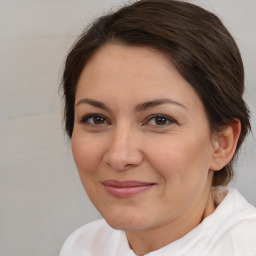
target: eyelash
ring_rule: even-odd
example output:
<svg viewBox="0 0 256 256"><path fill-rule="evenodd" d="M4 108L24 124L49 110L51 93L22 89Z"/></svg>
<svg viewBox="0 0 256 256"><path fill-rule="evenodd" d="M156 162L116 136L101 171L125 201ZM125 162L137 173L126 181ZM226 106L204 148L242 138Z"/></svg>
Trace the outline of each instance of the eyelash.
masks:
<svg viewBox="0 0 256 256"><path fill-rule="evenodd" d="M156 125L158 124L152 125L152 126L160 128L168 126L177 122L172 118L166 115L162 114L153 114L155 115L151 115L150 118L149 116L145 123L150 125L149 123L150 121L155 119L156 122L156 118L161 118L165 120L167 123L168 121L168 124Z"/></svg>
<svg viewBox="0 0 256 256"><path fill-rule="evenodd" d="M168 126L172 124L177 123L173 118L170 118L170 117L163 114L155 114L150 116L149 116L143 124L143 126L147 126L146 125L157 127L160 128ZM91 114L83 117L80 121L81 124L87 124L93 126L101 126L107 124L107 125L111 124L105 116L100 114ZM156 122L156 118L161 118L165 120L169 124L158 124L160 125L154 124L149 124L151 120L155 120ZM95 122L95 118L101 118L103 122L103 123L98 124L89 122L90 118L94 118L93 119Z"/></svg>
<svg viewBox="0 0 256 256"><path fill-rule="evenodd" d="M100 118L104 119L104 122L110 123L104 115L98 114L89 114L91 115L87 115L82 118L80 122L82 124L86 124L86 123L93 126L99 126L103 124L94 124L89 122L88 120L91 118L95 119L96 118Z"/></svg>

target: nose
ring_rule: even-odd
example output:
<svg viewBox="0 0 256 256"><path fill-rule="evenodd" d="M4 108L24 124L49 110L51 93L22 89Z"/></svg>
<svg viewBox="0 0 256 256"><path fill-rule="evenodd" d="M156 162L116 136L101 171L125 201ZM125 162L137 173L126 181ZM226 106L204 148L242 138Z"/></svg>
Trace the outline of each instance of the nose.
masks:
<svg viewBox="0 0 256 256"><path fill-rule="evenodd" d="M117 171L121 171L129 169L138 166L142 163L143 159L143 154L141 150L141 146L139 137L136 131L129 129L124 129L120 128L113 131L110 141L109 146L106 151L103 159L105 163L113 169Z"/></svg>

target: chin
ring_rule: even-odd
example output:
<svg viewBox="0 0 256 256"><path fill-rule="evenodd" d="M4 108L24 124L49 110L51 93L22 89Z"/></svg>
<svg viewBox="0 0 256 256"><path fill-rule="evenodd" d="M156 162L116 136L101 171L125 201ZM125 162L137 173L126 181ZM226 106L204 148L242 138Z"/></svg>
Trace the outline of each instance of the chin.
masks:
<svg viewBox="0 0 256 256"><path fill-rule="evenodd" d="M119 220L121 221L105 219L110 226L114 229L119 230L129 231L136 230L141 230L145 229L144 226L145 225L137 224L137 221L131 220Z"/></svg>
<svg viewBox="0 0 256 256"><path fill-rule="evenodd" d="M141 230L145 229L149 226L150 220L147 219L151 216L146 216L142 214L138 214L138 212L134 213L124 209L122 212L122 210L116 211L118 212L112 211L107 214L102 214L102 215L108 224L113 228L119 230Z"/></svg>

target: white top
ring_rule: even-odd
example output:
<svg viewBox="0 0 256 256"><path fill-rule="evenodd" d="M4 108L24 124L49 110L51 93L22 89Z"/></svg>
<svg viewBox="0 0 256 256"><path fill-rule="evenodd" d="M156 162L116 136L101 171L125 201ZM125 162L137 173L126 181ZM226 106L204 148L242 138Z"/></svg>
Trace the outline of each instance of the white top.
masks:
<svg viewBox="0 0 256 256"><path fill-rule="evenodd" d="M160 249L147 254L147 256L238 256L256 256L256 209L243 198L238 191L231 188L226 196L219 205L213 214L204 219L202 223L183 237ZM112 228L103 219L95 221L84 226L75 231L66 241L63 246L61 251L60 256L135 256L134 252L129 247L128 242L124 231L116 230Z"/></svg>

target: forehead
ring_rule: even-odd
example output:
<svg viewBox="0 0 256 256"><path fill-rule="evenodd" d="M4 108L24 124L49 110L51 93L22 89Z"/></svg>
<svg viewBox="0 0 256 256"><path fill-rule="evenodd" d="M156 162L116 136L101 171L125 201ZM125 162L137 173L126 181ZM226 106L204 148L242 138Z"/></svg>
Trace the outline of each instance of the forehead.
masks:
<svg viewBox="0 0 256 256"><path fill-rule="evenodd" d="M128 46L120 44L109 44L100 48L87 63L82 72L78 82L76 97L76 102L83 97L97 98L97 100L104 100L117 101L118 99L138 101L152 100L152 97L161 98L169 97L174 100L178 100L189 105L193 105L200 100L192 87L178 72L168 57L156 50L151 48L136 46Z"/></svg>
<svg viewBox="0 0 256 256"><path fill-rule="evenodd" d="M97 79L100 79L103 74L105 79L108 75L113 78L113 74L135 76L136 78L144 76L153 78L157 74L158 80L162 74L162 76L166 75L166 71L178 73L173 66L169 58L168 58L159 51L152 48L140 46L130 46L114 43L116 44L108 44L103 46L98 49L85 66L81 76L85 73L90 75L96 71L101 73L98 73Z"/></svg>

